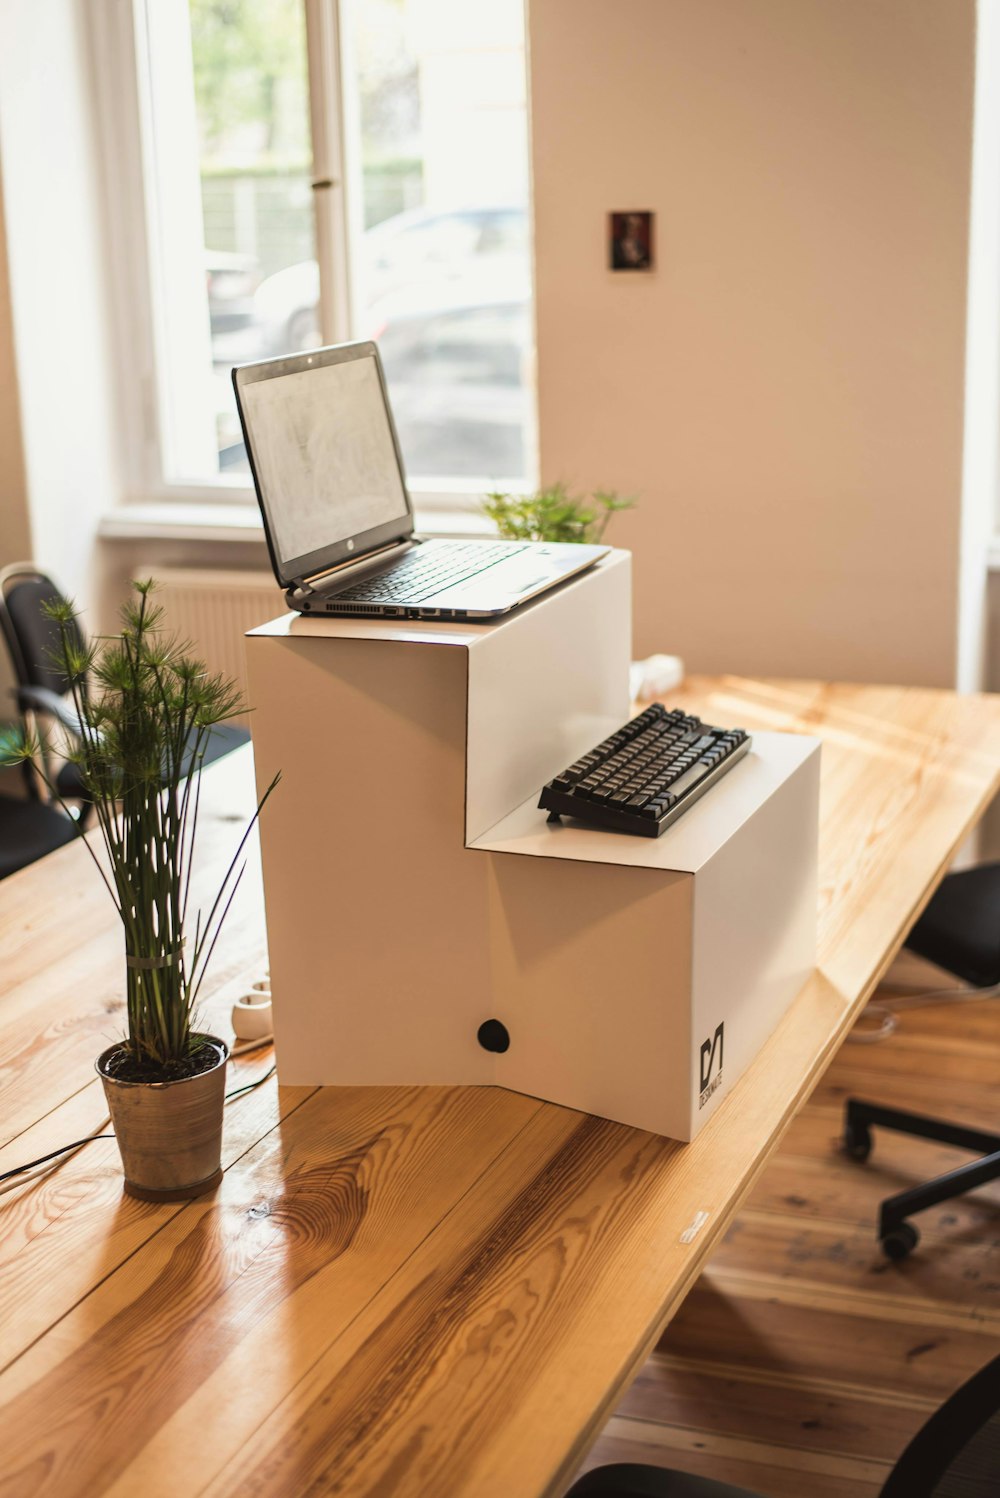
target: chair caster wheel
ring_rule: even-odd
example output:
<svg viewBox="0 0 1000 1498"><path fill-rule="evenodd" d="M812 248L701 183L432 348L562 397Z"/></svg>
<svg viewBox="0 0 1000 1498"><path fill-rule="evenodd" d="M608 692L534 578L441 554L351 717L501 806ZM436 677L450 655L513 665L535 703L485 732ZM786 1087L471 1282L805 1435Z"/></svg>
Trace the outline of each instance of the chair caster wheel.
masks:
<svg viewBox="0 0 1000 1498"><path fill-rule="evenodd" d="M916 1246L919 1241L919 1232L910 1222L903 1222L881 1238L881 1247L886 1256L893 1261L899 1261L905 1258Z"/></svg>
<svg viewBox="0 0 1000 1498"><path fill-rule="evenodd" d="M844 1128L843 1139L844 1150L848 1157L859 1162L865 1162L871 1153L872 1143L871 1133L867 1125L861 1124L847 1123Z"/></svg>

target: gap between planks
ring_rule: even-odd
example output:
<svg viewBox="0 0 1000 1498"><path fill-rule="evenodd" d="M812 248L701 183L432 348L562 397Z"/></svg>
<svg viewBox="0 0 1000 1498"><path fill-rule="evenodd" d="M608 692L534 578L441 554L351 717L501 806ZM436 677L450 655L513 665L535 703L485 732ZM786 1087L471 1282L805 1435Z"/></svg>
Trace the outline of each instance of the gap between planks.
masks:
<svg viewBox="0 0 1000 1498"><path fill-rule="evenodd" d="M650 1361L665 1370L785 1390L795 1393L808 1392L819 1396L857 1400L888 1407L918 1411L929 1415L939 1409L940 1401L936 1398L898 1391L885 1386L862 1384L844 1380L814 1377L799 1372L784 1374L746 1364L727 1363L675 1354L658 1350L651 1355Z"/></svg>
<svg viewBox="0 0 1000 1498"><path fill-rule="evenodd" d="M842 1478L869 1484L881 1483L891 1470L892 1463L869 1458L856 1458L821 1449L762 1442L742 1437L734 1437L692 1427L679 1427L615 1414L607 1424L602 1436L661 1448L665 1451L702 1453L745 1463L775 1467L820 1477Z"/></svg>
<svg viewBox="0 0 1000 1498"><path fill-rule="evenodd" d="M855 1291L825 1284L815 1280L789 1280L767 1272L747 1270L732 1271L710 1262L702 1269L702 1279L725 1296L776 1302L802 1309L819 1309L857 1317L910 1324L917 1321L926 1326L947 1327L982 1333L995 1338L1000 1335L1000 1312L992 1312L977 1306L952 1306L926 1298L882 1295L867 1288Z"/></svg>

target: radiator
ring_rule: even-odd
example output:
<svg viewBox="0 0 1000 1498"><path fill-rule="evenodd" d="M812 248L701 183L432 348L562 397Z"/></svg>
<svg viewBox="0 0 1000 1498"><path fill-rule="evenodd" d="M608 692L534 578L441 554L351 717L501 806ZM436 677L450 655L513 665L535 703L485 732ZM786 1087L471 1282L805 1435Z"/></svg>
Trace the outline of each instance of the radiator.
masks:
<svg viewBox="0 0 1000 1498"><path fill-rule="evenodd" d="M135 569L135 577L152 577L157 584L155 598L165 611L164 626L191 644L194 654L204 660L209 669L236 680L245 698L247 686L243 636L249 629L268 621L284 611L284 599L271 573L262 571L182 568L152 565ZM250 726L245 717L233 721Z"/></svg>

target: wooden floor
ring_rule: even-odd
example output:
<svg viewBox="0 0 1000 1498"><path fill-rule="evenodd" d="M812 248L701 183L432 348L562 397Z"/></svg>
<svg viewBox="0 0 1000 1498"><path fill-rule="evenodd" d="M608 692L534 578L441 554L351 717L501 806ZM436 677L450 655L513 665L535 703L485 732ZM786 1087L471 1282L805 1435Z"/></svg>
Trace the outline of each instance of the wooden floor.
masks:
<svg viewBox="0 0 1000 1498"><path fill-rule="evenodd" d="M744 1485L766 1498L873 1498L907 1440L949 1393L1000 1350L1000 1183L921 1215L919 1248L901 1265L888 1262L876 1246L872 1225L880 1198L970 1157L943 1147L882 1133L867 1164L859 1167L838 1152L843 1100L853 1094L987 1128L1000 1128L1000 1000L904 1012L896 1035L877 1045L846 1044L789 1132L715 1256L590 1454L587 1467L611 1461L638 1461L681 1469Z"/></svg>

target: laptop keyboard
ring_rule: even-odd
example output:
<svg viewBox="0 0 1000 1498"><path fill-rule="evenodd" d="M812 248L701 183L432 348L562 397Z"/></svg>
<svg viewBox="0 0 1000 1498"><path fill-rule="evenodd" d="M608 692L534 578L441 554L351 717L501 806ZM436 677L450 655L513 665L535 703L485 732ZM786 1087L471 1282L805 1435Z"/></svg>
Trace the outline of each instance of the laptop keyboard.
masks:
<svg viewBox="0 0 1000 1498"><path fill-rule="evenodd" d="M445 587L460 583L525 550L526 546L507 543L494 544L475 542L467 544L448 543L438 547L425 545L409 553L391 568L362 580L331 596L339 602L396 602L417 604L439 592Z"/></svg>

